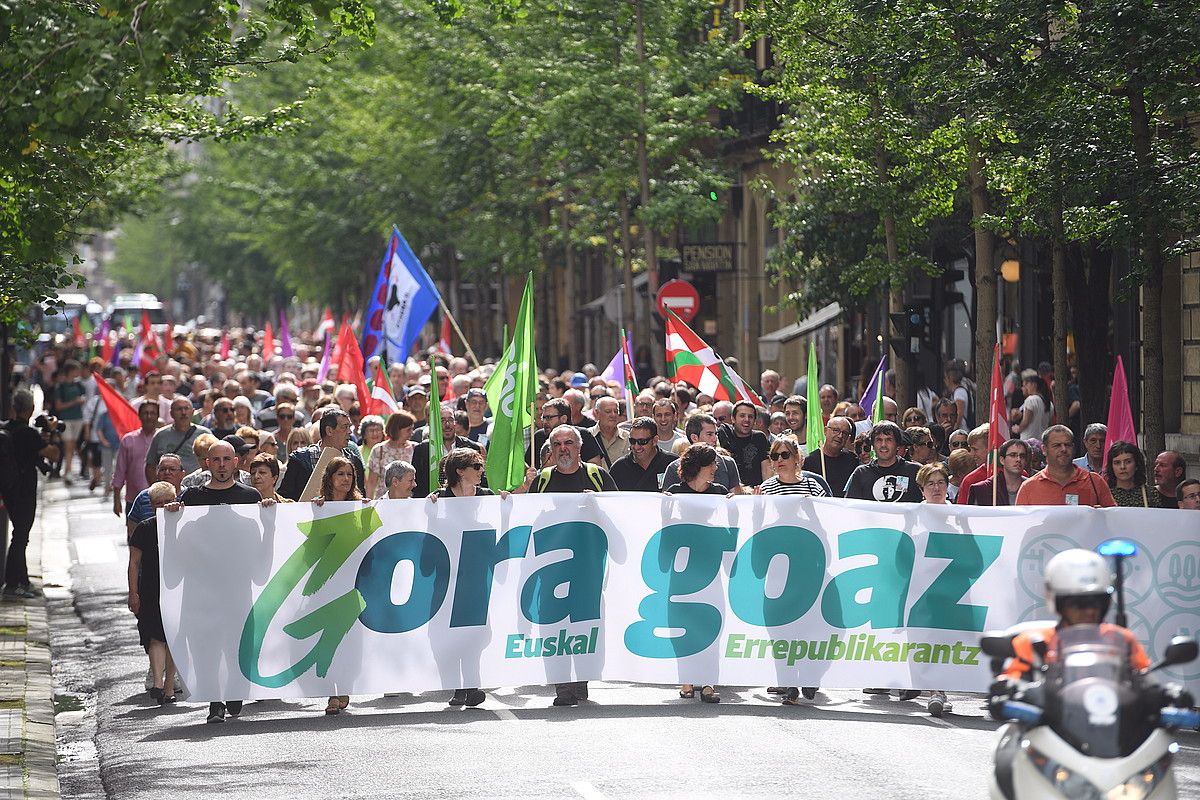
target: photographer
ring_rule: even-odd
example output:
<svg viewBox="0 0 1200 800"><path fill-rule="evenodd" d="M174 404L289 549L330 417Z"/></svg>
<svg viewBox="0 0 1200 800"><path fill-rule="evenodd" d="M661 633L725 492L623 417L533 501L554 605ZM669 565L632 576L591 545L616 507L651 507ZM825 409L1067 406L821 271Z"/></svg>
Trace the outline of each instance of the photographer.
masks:
<svg viewBox="0 0 1200 800"><path fill-rule="evenodd" d="M61 430L58 420L44 415L37 420L38 430L29 424L34 408L33 396L29 391L19 390L13 396L13 419L5 423L0 432L0 488L12 525L12 536L5 565L4 597L36 597L30 585L25 552L36 511L37 493L37 469L47 470L44 459L55 460L59 457L58 447L49 443L49 435Z"/></svg>

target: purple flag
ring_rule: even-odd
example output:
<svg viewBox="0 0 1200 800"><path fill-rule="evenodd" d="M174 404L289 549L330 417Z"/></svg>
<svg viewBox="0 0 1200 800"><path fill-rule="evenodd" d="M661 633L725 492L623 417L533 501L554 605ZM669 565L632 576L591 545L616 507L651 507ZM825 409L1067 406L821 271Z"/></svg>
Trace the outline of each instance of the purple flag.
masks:
<svg viewBox="0 0 1200 800"><path fill-rule="evenodd" d="M872 411L878 401L878 397L884 390L885 375L887 368L887 356L883 355L869 383L858 403L871 419Z"/></svg>
<svg viewBox="0 0 1200 800"><path fill-rule="evenodd" d="M318 382L324 382L330 368L331 351L330 342L330 333L326 331L324 338L323 354L317 377Z"/></svg>
<svg viewBox="0 0 1200 800"><path fill-rule="evenodd" d="M286 359L294 357L294 353L286 318L284 311L280 309L280 331L281 357Z"/></svg>
<svg viewBox="0 0 1200 800"><path fill-rule="evenodd" d="M625 373L621 350L619 349L600 375L606 382L613 381L617 382L619 386L618 391L618 397L624 398L626 394L625 387ZM632 346L631 342L627 337L626 344L630 354L632 352ZM632 364L632 358L630 355L630 360Z"/></svg>

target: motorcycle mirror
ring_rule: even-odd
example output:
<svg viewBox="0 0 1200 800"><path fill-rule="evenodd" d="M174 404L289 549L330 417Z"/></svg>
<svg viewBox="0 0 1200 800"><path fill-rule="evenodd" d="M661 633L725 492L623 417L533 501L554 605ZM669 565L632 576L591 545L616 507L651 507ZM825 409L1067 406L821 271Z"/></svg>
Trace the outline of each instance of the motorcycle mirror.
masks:
<svg viewBox="0 0 1200 800"><path fill-rule="evenodd" d="M1100 544L1095 551L1101 555L1107 557L1131 557L1137 554L1137 545L1130 541L1121 539L1110 539Z"/></svg>
<svg viewBox="0 0 1200 800"><path fill-rule="evenodd" d="M994 633L992 634L985 634L980 641L983 652L988 655L994 658L1011 658L1015 657L1012 640L1014 636L1003 633Z"/></svg>
<svg viewBox="0 0 1200 800"><path fill-rule="evenodd" d="M1195 639L1183 635L1174 637L1166 648L1163 658L1147 671L1150 672L1175 665L1188 663L1196 659L1200 652L1200 648Z"/></svg>

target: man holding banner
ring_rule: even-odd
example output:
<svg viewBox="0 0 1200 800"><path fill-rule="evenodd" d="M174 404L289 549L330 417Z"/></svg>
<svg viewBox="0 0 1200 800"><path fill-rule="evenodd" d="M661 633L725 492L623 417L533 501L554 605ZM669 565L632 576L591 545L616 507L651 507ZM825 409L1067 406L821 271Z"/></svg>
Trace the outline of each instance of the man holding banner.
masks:
<svg viewBox="0 0 1200 800"><path fill-rule="evenodd" d="M526 481L533 480L527 491L538 493L569 493L613 491L618 490L606 469L581 460L582 439L578 428L568 424L560 424L552 430L549 437L551 466L544 468ZM556 696L552 704L557 707L575 706L581 700L588 700L588 687L586 681L555 684Z"/></svg>

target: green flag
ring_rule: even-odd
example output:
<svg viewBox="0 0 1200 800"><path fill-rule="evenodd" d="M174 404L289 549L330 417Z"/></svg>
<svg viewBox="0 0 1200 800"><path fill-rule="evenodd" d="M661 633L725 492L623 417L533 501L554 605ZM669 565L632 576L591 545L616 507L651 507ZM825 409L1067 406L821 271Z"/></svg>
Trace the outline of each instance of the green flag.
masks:
<svg viewBox="0 0 1200 800"><path fill-rule="evenodd" d="M814 453L824 443L824 423L819 396L819 385L817 361L814 342L810 342L807 376L806 431L806 448L809 453Z"/></svg>
<svg viewBox="0 0 1200 800"><path fill-rule="evenodd" d="M439 476L440 463L446 454L442 426L441 407L436 367L431 358L431 375L430 388L431 400L429 404L427 437L429 442L429 485L431 493L437 490L441 483Z"/></svg>
<svg viewBox="0 0 1200 800"><path fill-rule="evenodd" d="M533 424L532 409L537 390L537 371L534 336L532 273L527 279L512 341L508 343L504 354L485 387L494 422L492 434L489 440L486 462L488 485L494 490L511 490L523 484L526 467L524 430Z"/></svg>
<svg viewBox="0 0 1200 800"><path fill-rule="evenodd" d="M883 375L879 375L880 388L877 390L871 415L871 420L873 425L884 420L883 391Z"/></svg>

